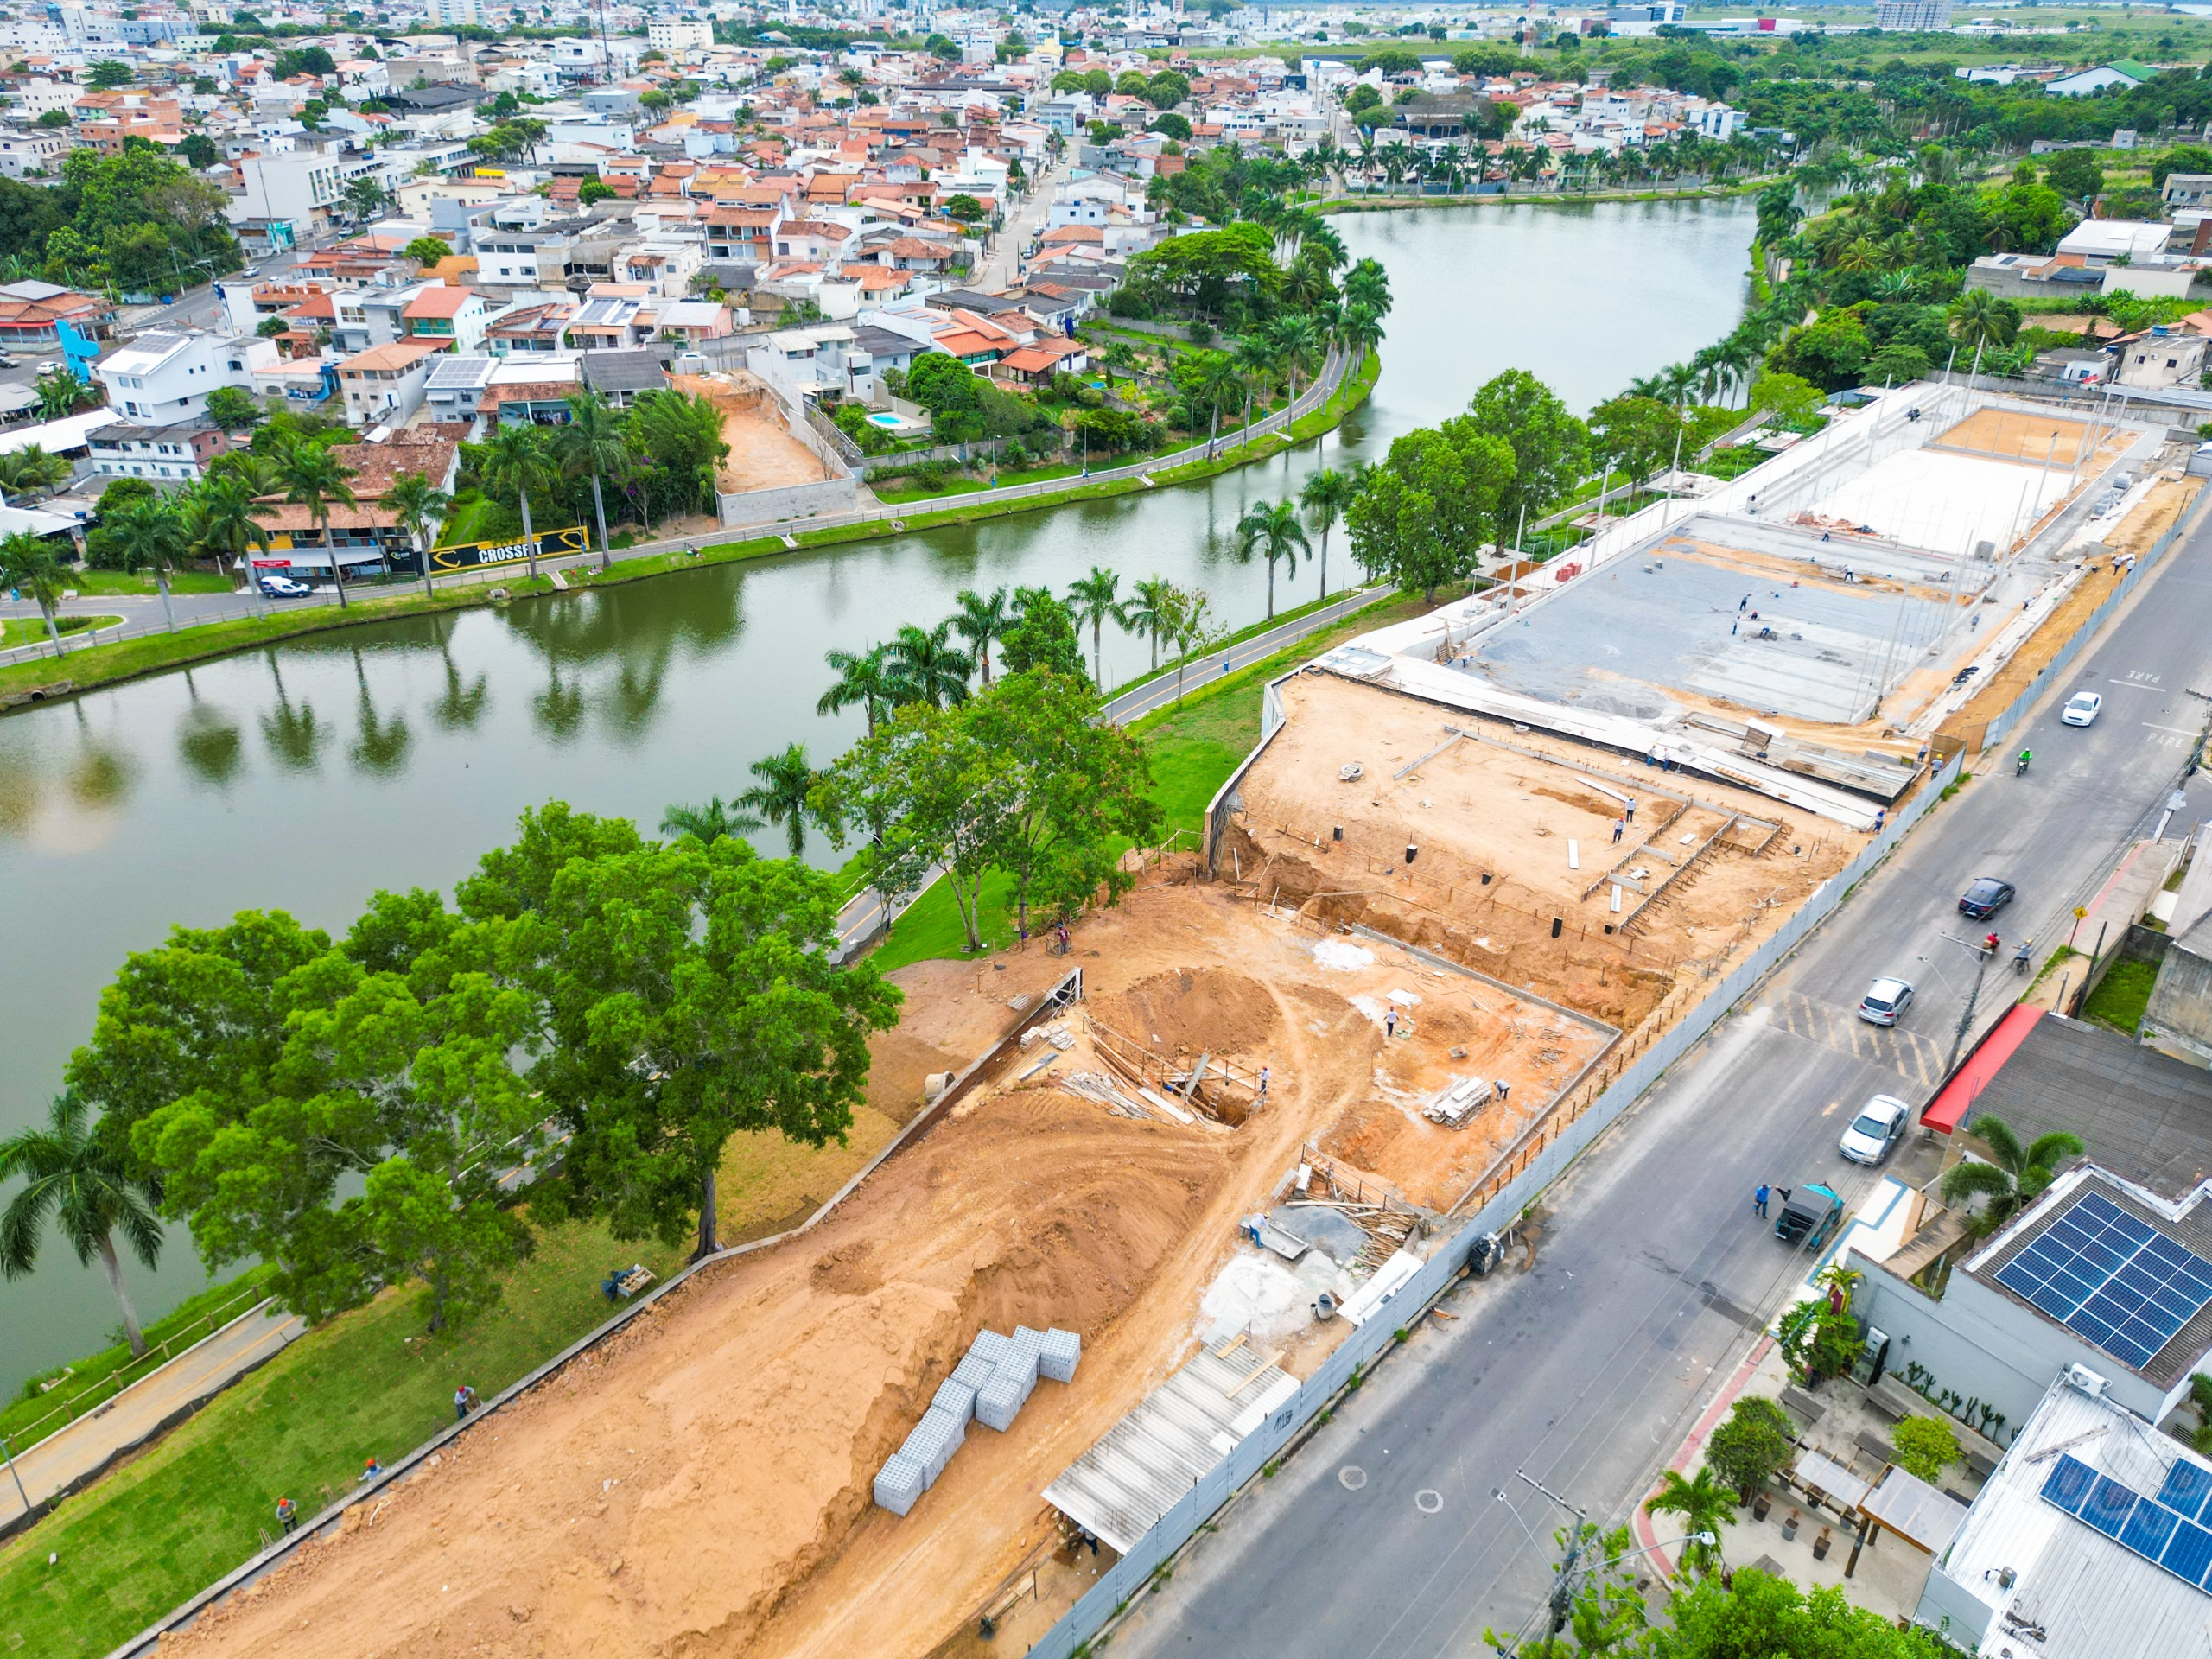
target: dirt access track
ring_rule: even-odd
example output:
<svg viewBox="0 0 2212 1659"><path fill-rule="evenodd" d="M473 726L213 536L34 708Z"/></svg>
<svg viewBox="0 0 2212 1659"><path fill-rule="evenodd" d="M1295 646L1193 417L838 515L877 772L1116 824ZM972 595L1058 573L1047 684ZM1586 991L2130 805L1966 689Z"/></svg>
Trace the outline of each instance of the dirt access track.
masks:
<svg viewBox="0 0 2212 1659"><path fill-rule="evenodd" d="M1379 1084L1419 1089L1447 1073L1443 1033L1471 1027L1473 1006L1387 945L1367 964L1315 948L1327 940L1210 886L1153 885L1079 926L1073 960L1085 969L1088 1010L1165 1053L1211 1052L1273 1069L1269 1103L1238 1128L1122 1117L1027 1071L1033 1051L877 1171L841 1209L805 1237L707 1268L587 1357L453 1441L435 1466L349 1511L345 1526L162 1643L164 1654L331 1656L925 1655L957 1629L1051 1529L1040 1491L1189 1353L1202 1292L1237 1245L1237 1219L1264 1204L1306 1141L1350 1123L1348 1156L1385 1137L1364 1124ZM980 1325L1076 1329L1085 1350L1073 1384L1041 1384L1007 1435L976 1427L941 1479L903 1520L871 1504L870 1481ZM1067 965L1039 950L1005 967L933 963L898 975L911 997L887 1066L906 1089L933 1053L975 1054L1015 1020L1009 995L1039 990ZM1442 1185L1484 1157L1509 1123L1459 1134L1427 1126ZM1535 1037L1482 1056L1531 1093L1547 1075ZM1383 1146L1400 1184L1416 1184L1420 1136ZM1430 1025L1386 1046L1380 1021L1390 1006Z"/></svg>

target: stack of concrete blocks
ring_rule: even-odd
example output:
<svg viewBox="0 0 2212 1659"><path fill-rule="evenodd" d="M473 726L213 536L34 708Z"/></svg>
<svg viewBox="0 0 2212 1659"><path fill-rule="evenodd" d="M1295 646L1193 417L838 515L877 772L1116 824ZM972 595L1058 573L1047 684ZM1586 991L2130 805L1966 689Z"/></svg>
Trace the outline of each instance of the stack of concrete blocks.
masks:
<svg viewBox="0 0 2212 1659"><path fill-rule="evenodd" d="M1058 1328L1041 1332L1018 1326L1011 1337L983 1329L950 1377L939 1385L928 1410L898 1452L887 1459L874 1482L876 1503L903 1516L939 1475L963 1441L970 1420L1002 1433L1008 1429L1040 1376L1065 1383L1072 1382L1080 1357L1080 1336Z"/></svg>

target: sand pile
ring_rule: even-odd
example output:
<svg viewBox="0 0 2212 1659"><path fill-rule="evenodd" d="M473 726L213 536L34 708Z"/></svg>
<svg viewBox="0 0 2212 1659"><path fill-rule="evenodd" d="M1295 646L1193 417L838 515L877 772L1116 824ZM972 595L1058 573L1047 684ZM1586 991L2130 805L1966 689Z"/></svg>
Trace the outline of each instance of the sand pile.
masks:
<svg viewBox="0 0 2212 1659"><path fill-rule="evenodd" d="M1281 1036L1281 1019L1278 1006L1268 989L1246 976L1222 969L1189 969L1149 976L1122 992L1093 998L1094 1014L1106 1025L1164 1055L1210 1053L1253 1058L1254 1065L1263 1064Z"/></svg>

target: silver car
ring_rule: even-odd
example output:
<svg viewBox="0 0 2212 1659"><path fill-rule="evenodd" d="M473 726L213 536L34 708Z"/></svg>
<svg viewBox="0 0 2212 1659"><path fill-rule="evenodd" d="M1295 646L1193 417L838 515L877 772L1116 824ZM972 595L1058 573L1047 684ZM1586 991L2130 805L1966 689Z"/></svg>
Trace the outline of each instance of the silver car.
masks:
<svg viewBox="0 0 2212 1659"><path fill-rule="evenodd" d="M1868 1022L1885 1027L1894 1027L1913 999L1915 988L1910 982L1891 976L1875 979L1869 987L1858 1008L1859 1016Z"/></svg>
<svg viewBox="0 0 2212 1659"><path fill-rule="evenodd" d="M1880 1094L1871 1099L1840 1138L1840 1154L1852 1162L1872 1166L1879 1165L1902 1134L1910 1118L1910 1109L1903 1100Z"/></svg>

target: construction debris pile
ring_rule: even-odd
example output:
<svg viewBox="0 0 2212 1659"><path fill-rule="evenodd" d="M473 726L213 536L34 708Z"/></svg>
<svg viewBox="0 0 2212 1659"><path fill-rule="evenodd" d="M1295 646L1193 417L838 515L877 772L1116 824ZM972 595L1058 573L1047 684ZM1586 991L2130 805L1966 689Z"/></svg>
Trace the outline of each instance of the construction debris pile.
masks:
<svg viewBox="0 0 2212 1659"><path fill-rule="evenodd" d="M1019 1325L1010 1337L985 1328L933 1397L932 1403L898 1452L887 1459L873 1482L876 1503L904 1516L934 1483L963 1441L970 1421L1001 1433L1007 1431L1040 1376L1061 1382L1072 1382L1082 1346L1078 1334L1056 1328L1040 1332Z"/></svg>
<svg viewBox="0 0 2212 1659"><path fill-rule="evenodd" d="M1463 1128L1497 1092L1491 1082L1455 1077L1421 1110L1422 1117L1447 1128Z"/></svg>

